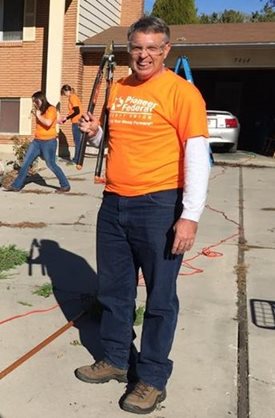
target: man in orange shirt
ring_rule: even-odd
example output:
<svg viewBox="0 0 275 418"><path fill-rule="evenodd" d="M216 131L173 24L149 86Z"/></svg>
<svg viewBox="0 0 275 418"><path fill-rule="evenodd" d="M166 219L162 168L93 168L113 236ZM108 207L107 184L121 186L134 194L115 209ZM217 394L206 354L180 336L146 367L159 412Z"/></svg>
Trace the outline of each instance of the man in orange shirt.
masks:
<svg viewBox="0 0 275 418"><path fill-rule="evenodd" d="M19 191L22 189L30 167L33 162L38 156L42 156L44 159L48 168L52 171L59 180L60 186L56 191L58 193L68 192L70 189L70 185L65 175L60 167L56 163L57 135L56 127L57 119L57 109L49 103L43 92L39 91L32 95L33 108L32 112L36 119L36 127L33 141L30 143L22 165L20 169L17 177L13 182L6 190L11 191Z"/></svg>
<svg viewBox="0 0 275 418"><path fill-rule="evenodd" d="M61 87L61 95L68 97L68 115L65 117L59 119L59 124L64 124L67 120L71 120L72 124L72 131L75 148L74 158L71 160L75 163L78 161L78 157L80 148L81 136L81 132L78 125L79 120L82 114L82 106L81 102L79 98L75 93L73 88L70 85L66 84Z"/></svg>
<svg viewBox="0 0 275 418"><path fill-rule="evenodd" d="M99 281L98 298L102 305L101 340L103 351L102 359L91 365L78 368L75 373L78 378L88 383L103 383L113 379L122 382L134 380L134 385L121 399L120 406L126 411L141 414L151 413L158 403L165 399L167 381L172 372L172 362L169 357L176 327L179 305L176 289L176 281L184 253L192 248L196 235L199 219L205 204L210 166L206 110L204 101L197 88L164 66L164 61L171 49L169 28L162 20L154 17L143 17L128 29L128 49L132 74L114 84L109 96L109 136L106 169L106 184L102 204L98 214L97 229L97 269ZM140 269L143 274L147 296L139 354L134 345L134 329L136 288ZM80 120L80 127L97 146L100 141L102 132L96 117L87 112Z"/></svg>

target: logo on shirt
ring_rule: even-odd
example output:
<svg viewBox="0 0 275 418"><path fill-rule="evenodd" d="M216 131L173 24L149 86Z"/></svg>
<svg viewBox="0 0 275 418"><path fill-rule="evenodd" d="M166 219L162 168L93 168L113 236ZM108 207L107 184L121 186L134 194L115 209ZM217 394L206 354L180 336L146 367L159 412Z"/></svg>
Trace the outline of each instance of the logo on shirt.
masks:
<svg viewBox="0 0 275 418"><path fill-rule="evenodd" d="M148 126L152 125L152 119L153 111L158 104L151 101L144 100L133 96L128 96L126 97L116 97L111 107L111 120L115 123L127 124L136 125L146 125Z"/></svg>

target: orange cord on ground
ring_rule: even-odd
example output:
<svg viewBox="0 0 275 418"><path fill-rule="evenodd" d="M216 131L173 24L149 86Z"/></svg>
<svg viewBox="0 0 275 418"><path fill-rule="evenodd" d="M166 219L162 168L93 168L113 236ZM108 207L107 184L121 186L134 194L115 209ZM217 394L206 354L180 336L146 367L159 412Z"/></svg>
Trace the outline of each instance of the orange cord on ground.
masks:
<svg viewBox="0 0 275 418"><path fill-rule="evenodd" d="M215 247L229 240L239 236L239 231L240 227L239 223L227 217L227 215L223 212L210 207L209 205L206 205L206 208L220 214L228 221L233 223L238 226L238 232L231 235L226 238L221 240L217 243L204 248L198 253L194 256L190 258L183 261L181 266L184 266L193 271L192 272L184 273L180 273L181 276L186 275L192 275L203 272L203 269L192 266L189 262L203 255L210 258L214 258L223 256L223 253L211 250ZM38 351L47 345L61 334L74 325L74 321L80 318L85 312L81 312L74 320L70 321L35 347L12 364L8 367L0 372L0 379L1 379L11 372L21 364L26 361ZM36 313L41 313L48 312L56 308L60 305L55 305L47 309L33 310L28 312L24 314L14 316L0 321L0 325L13 320ZM145 284L144 279L142 273L138 278L138 286L144 286ZM100 183L104 183L104 180L100 178L96 178L95 182ZM211 180L219 175L224 174L224 168L223 171L209 180Z"/></svg>
<svg viewBox="0 0 275 418"><path fill-rule="evenodd" d="M212 248L219 246L227 241L239 236L239 228L237 232L221 240L217 243L204 248L198 253L194 256L190 258L183 260L182 265L192 271L187 272L180 272L178 276L184 276L197 274L203 272L203 269L192 266L189 262L203 255L210 258L215 258L224 256L222 252L213 251ZM222 211L213 208L208 205L204 206L210 210L217 213L221 214L227 221L231 222L239 227L239 223L231 219ZM138 286L145 286L143 275L141 274L138 278ZM220 174L224 174L224 171L221 173ZM217 177L218 173L217 175L213 178Z"/></svg>
<svg viewBox="0 0 275 418"><path fill-rule="evenodd" d="M51 307L46 309L34 310L27 312L23 314L19 314L14 316L0 321L0 325L1 325L7 322L23 317L33 314L38 313L43 313L48 312L60 306L57 304Z"/></svg>

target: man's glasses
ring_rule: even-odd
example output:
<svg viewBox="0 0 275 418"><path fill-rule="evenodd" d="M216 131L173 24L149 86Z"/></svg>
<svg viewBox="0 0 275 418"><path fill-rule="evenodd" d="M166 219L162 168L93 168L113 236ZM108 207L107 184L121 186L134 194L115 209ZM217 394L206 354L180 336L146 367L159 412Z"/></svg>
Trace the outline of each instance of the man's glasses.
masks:
<svg viewBox="0 0 275 418"><path fill-rule="evenodd" d="M154 44L146 46L142 46L130 43L128 43L128 47L127 50L130 55L134 56L138 56L142 54L145 51L148 55L153 56L158 56L162 54L164 50L165 45L167 45L167 43L163 43L160 45L154 45Z"/></svg>

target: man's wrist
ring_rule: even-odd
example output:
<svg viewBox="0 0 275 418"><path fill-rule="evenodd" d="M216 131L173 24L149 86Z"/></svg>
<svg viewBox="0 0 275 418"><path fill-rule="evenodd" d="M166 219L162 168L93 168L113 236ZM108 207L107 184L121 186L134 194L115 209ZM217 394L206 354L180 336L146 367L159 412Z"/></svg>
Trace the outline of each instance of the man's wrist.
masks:
<svg viewBox="0 0 275 418"><path fill-rule="evenodd" d="M93 146L98 147L100 142L102 138L102 134L103 132L101 126L99 125L97 130L95 134L91 135L91 133L88 134L89 138L89 139L93 145Z"/></svg>
<svg viewBox="0 0 275 418"><path fill-rule="evenodd" d="M182 219L188 220L199 223L201 211L197 210L189 210L185 208L184 208L182 213L180 217Z"/></svg>

